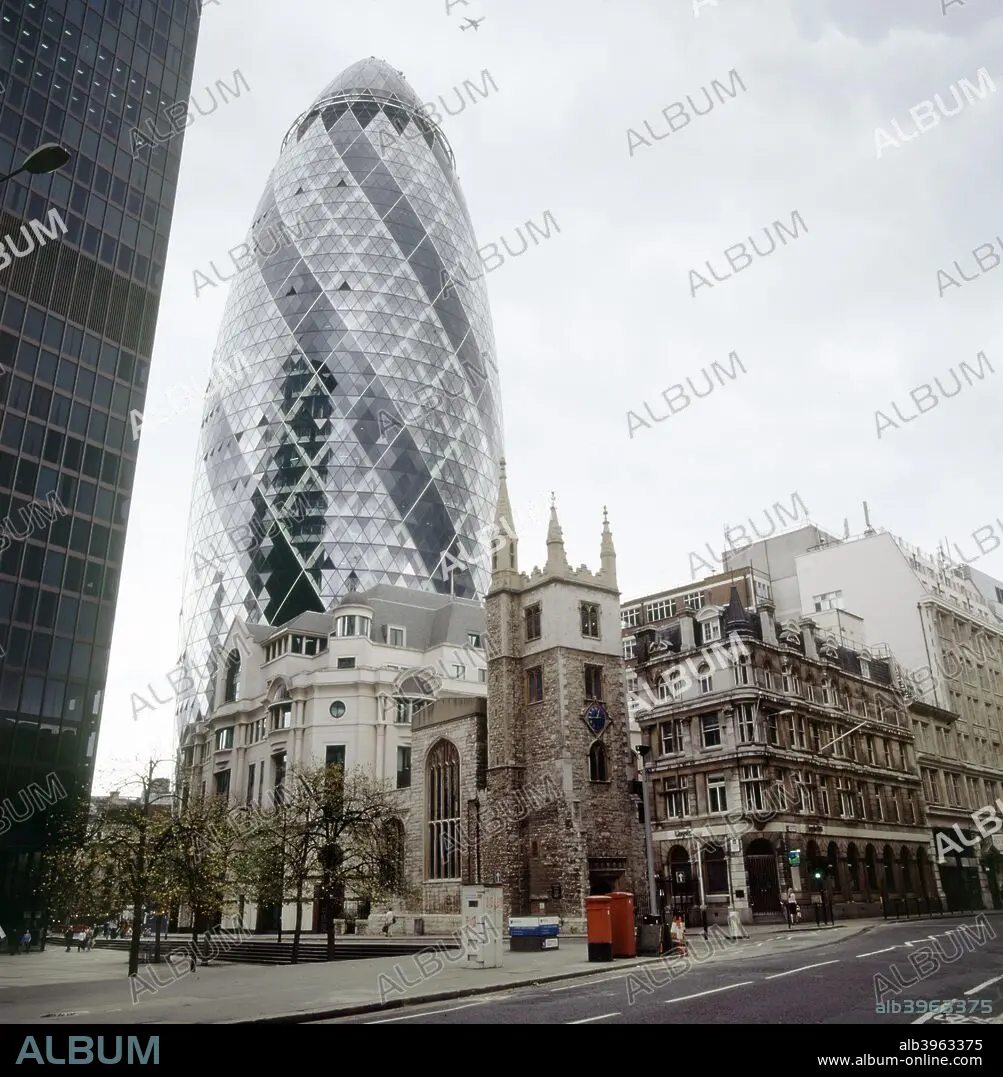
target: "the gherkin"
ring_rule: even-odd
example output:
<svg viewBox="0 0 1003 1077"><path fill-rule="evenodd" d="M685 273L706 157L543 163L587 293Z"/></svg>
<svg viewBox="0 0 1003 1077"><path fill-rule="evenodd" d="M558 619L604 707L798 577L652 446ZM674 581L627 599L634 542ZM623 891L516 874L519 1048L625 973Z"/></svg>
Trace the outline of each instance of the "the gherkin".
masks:
<svg viewBox="0 0 1003 1077"><path fill-rule="evenodd" d="M347 589L386 583L471 597L485 594L489 568L479 555L492 520L502 446L502 423L494 340L485 283L455 270L479 262L473 226L459 186L452 150L401 73L373 57L343 71L292 125L262 196L232 283L216 348L196 463L182 620L182 660L195 686L179 713L181 724L205 713L219 646L236 615L261 624L282 624L303 611L326 611Z"/></svg>

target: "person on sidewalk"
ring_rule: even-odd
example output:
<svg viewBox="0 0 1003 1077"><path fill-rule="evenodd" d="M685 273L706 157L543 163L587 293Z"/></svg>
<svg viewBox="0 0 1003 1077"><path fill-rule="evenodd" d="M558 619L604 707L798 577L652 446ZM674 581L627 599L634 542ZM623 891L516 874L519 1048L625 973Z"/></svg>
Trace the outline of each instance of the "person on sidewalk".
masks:
<svg viewBox="0 0 1003 1077"><path fill-rule="evenodd" d="M26 928L23 933L20 939L20 946L25 954L29 953L32 940L32 937L30 929Z"/></svg>
<svg viewBox="0 0 1003 1077"><path fill-rule="evenodd" d="M95 931L93 927L88 929L87 933L86 950L90 952L93 948L93 946L95 935Z"/></svg>
<svg viewBox="0 0 1003 1077"><path fill-rule="evenodd" d="M390 936L392 927L395 922L395 915L390 907L388 907L384 917L383 934L388 937Z"/></svg>
<svg viewBox="0 0 1003 1077"><path fill-rule="evenodd" d="M77 935L77 952L83 952L85 948L87 939L87 931L82 929Z"/></svg>
<svg viewBox="0 0 1003 1077"><path fill-rule="evenodd" d="M64 940L66 948L66 952L71 952L71 948L74 940L74 934L72 926L67 926L64 935Z"/></svg>
<svg viewBox="0 0 1003 1077"><path fill-rule="evenodd" d="M793 889L790 889L786 900L786 909L788 926L793 927L796 921L797 909L797 900Z"/></svg>

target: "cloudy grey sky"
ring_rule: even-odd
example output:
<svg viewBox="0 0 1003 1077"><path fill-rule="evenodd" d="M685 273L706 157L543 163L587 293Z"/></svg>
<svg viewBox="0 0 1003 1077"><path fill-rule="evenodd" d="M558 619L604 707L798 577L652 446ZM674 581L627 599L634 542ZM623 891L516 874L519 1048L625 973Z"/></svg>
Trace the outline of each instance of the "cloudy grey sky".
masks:
<svg viewBox="0 0 1003 1077"><path fill-rule="evenodd" d="M434 102L488 69L498 90L443 121L481 246L496 242L549 211L561 229L487 276L502 387L509 480L524 569L544 560L545 510L554 489L571 563L598 564L602 506L609 508L625 599L690 580L690 551L722 546L723 525L756 519L766 531L765 509L798 493L817 525L863 530L862 501L868 501L873 522L932 552L946 535L972 556L972 531L1003 517L998 434L1003 387L1002 270L979 273L972 250L1003 238L1003 2L976 0L941 11L941 0L719 0L694 14L692 0L469 0L375 0L332 6L329 0L206 0L192 93L241 71L251 90L187 130L148 398L102 722L96 791L112 789L137 758L169 756L174 728L167 677L177 661L185 539L201 408L172 414L171 391L206 382L228 286L195 288L193 276L243 240L287 127L336 74L362 57L379 55L401 70L423 101ZM719 283L703 263L726 275L725 249L750 239L768 249L762 229L796 211L808 230ZM701 372L733 351L747 370L659 423L676 383L706 387ZM908 142L917 129L908 111L938 93L948 112L962 78L977 88L984 67L996 85ZM702 110L713 79L728 87L733 69L747 88L670 134L661 111L690 96ZM932 379L953 393L960 363L979 370L979 350L995 369L943 400ZM917 415L909 391L930 383L940 402L910 423L899 420ZM1003 549L982 558L979 568L1003 576ZM878 126L900 144L875 150ZM477 32L459 30L467 15L486 18ZM938 269L962 284L938 292ZM712 282L691 294L691 268ZM876 409L896 423L877 436ZM133 717L134 692L153 706Z"/></svg>

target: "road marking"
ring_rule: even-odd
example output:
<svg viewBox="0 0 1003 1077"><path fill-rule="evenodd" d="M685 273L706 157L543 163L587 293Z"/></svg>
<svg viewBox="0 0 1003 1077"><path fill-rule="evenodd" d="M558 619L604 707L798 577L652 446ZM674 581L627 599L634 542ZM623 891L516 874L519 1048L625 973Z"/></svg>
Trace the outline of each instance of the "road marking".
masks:
<svg viewBox="0 0 1003 1077"><path fill-rule="evenodd" d="M861 958L889 952L897 948L897 946L892 946L887 948L858 955L855 955L859 958Z"/></svg>
<svg viewBox="0 0 1003 1077"><path fill-rule="evenodd" d="M928 1021L935 1015L935 1011L929 1011L911 1023L915 1024L919 1024L924 1023Z"/></svg>
<svg viewBox="0 0 1003 1077"><path fill-rule="evenodd" d="M766 980L769 980L820 967L834 963L838 963L839 959L835 959L828 961L814 964L806 966L765 977Z"/></svg>
<svg viewBox="0 0 1003 1077"><path fill-rule="evenodd" d="M376 1021L366 1022L366 1024L373 1025L403 1021L429 1016L443 1014L456 1011L483 1005L490 1000L484 1000L473 1003L469 1003L461 1006L431 1011L424 1011L422 1013Z"/></svg>
<svg viewBox="0 0 1003 1077"><path fill-rule="evenodd" d="M1003 974L987 981L963 993L967 996L978 993L978 992L987 987L1002 980L1003 980Z"/></svg>
<svg viewBox="0 0 1003 1077"><path fill-rule="evenodd" d="M669 1000L665 1000L665 1004L670 1004L678 1002L685 1001L728 990L734 989L739 987L751 985L754 981L746 981L740 983L729 985L728 986L709 990L695 994L681 997Z"/></svg>
<svg viewBox="0 0 1003 1077"><path fill-rule="evenodd" d="M623 973L615 976L606 977L596 980L592 980L582 983L577 983L554 989L550 989L551 994L572 989L591 986L597 984L625 978L630 973Z"/></svg>
<svg viewBox="0 0 1003 1077"><path fill-rule="evenodd" d="M603 1015L582 1019L575 1021L569 1022L567 1023L573 1025L593 1022L620 1015L619 1011Z"/></svg>

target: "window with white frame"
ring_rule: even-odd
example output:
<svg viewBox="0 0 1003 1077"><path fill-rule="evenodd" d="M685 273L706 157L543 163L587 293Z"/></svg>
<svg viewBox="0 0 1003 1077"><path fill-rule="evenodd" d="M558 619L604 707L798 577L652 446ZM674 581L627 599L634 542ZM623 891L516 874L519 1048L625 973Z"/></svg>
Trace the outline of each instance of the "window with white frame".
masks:
<svg viewBox="0 0 1003 1077"><path fill-rule="evenodd" d="M740 704L735 709L735 713L738 732L738 741L744 744L753 743L756 738L755 710L751 704Z"/></svg>
<svg viewBox="0 0 1003 1077"><path fill-rule="evenodd" d="M838 758L846 758L846 748L847 738L840 732L839 727L832 725L830 728L830 739L833 755Z"/></svg>
<svg viewBox="0 0 1003 1077"><path fill-rule="evenodd" d="M234 727L227 727L217 731L216 736L216 751L231 749L234 743Z"/></svg>
<svg viewBox="0 0 1003 1077"><path fill-rule="evenodd" d="M811 785L811 781L810 776L806 776L805 772L797 771L793 775L798 793L799 811L803 814L814 814L814 791Z"/></svg>
<svg viewBox="0 0 1003 1077"><path fill-rule="evenodd" d="M487 669L483 667L478 669L478 678L480 683L487 683Z"/></svg>
<svg viewBox="0 0 1003 1077"><path fill-rule="evenodd" d="M898 790L893 787L889 789L888 797L889 819L892 822L897 823L901 821L901 817Z"/></svg>
<svg viewBox="0 0 1003 1077"><path fill-rule="evenodd" d="M782 689L785 694L800 694L800 686L797 674L789 667L785 667L782 672Z"/></svg>
<svg viewBox="0 0 1003 1077"><path fill-rule="evenodd" d="M698 610L704 607L705 596L703 592L692 592L682 596L681 601L685 609L690 610Z"/></svg>
<svg viewBox="0 0 1003 1077"><path fill-rule="evenodd" d="M626 637L622 640L622 652L624 660L630 660L636 657L636 638L632 636Z"/></svg>
<svg viewBox="0 0 1003 1077"><path fill-rule="evenodd" d="M818 780L819 810L821 815L828 816L830 813L829 800L828 781L824 776L820 776Z"/></svg>
<svg viewBox="0 0 1003 1077"><path fill-rule="evenodd" d="M698 670L699 684L701 693L706 694L713 691L713 677L710 668L707 664L701 664Z"/></svg>
<svg viewBox="0 0 1003 1077"><path fill-rule="evenodd" d="M883 806L882 801L884 793L882 786L875 784L874 789L874 797L875 813L874 818L879 821L884 820Z"/></svg>
<svg viewBox="0 0 1003 1077"><path fill-rule="evenodd" d="M674 599L669 598L645 603L645 619L648 624L667 619L675 614L675 603Z"/></svg>
<svg viewBox="0 0 1003 1077"><path fill-rule="evenodd" d="M826 610L839 609L843 609L843 594L841 590L829 592L824 592L813 596L812 600L815 612L821 612Z"/></svg>
<svg viewBox="0 0 1003 1077"><path fill-rule="evenodd" d="M638 627L641 620L641 606L635 606L621 610L621 625L623 629Z"/></svg>
<svg viewBox="0 0 1003 1077"><path fill-rule="evenodd" d="M826 705L832 705L833 702L831 685L828 678L823 678L821 688L822 702Z"/></svg>
<svg viewBox="0 0 1003 1077"><path fill-rule="evenodd" d="M707 643L717 641L722 638L721 625L719 619L713 619L702 623L702 642Z"/></svg>
<svg viewBox="0 0 1003 1077"><path fill-rule="evenodd" d="M743 806L744 810L749 813L764 811L767 798L766 782L761 764L754 764L741 767L741 783Z"/></svg>
<svg viewBox="0 0 1003 1077"><path fill-rule="evenodd" d="M683 776L665 778L664 787L665 809L667 819L686 818L689 814L689 798L688 777Z"/></svg>
<svg viewBox="0 0 1003 1077"><path fill-rule="evenodd" d="M404 647L406 635L404 627L389 626L388 631L388 642L390 646L397 647Z"/></svg>
<svg viewBox="0 0 1003 1077"><path fill-rule="evenodd" d="M466 673L465 665L459 664L454 664L452 668L453 672L452 675L454 679L461 680L465 679Z"/></svg>
<svg viewBox="0 0 1003 1077"><path fill-rule="evenodd" d="M671 678L667 680L663 678L657 684L656 689L658 701L663 702L671 700L673 696L674 683Z"/></svg>
<svg viewBox="0 0 1003 1077"><path fill-rule="evenodd" d="M843 818L855 818L856 814L854 800L849 780L841 777L836 779L836 790L840 804L840 813Z"/></svg>
<svg viewBox="0 0 1003 1077"><path fill-rule="evenodd" d="M701 724L701 736L703 748L712 748L721 746L721 736L720 719L719 714L716 713L702 716L700 720Z"/></svg>
<svg viewBox="0 0 1003 1077"><path fill-rule="evenodd" d="M638 678L637 673L631 670L626 670L626 689L628 693L636 693L638 685Z"/></svg>
<svg viewBox="0 0 1003 1077"><path fill-rule="evenodd" d="M725 776L721 774L707 775L708 811L712 814L721 814L727 812L727 800Z"/></svg>
<svg viewBox="0 0 1003 1077"><path fill-rule="evenodd" d="M792 719L793 745L796 749L803 750L807 748L807 731L805 718L800 716L796 716Z"/></svg>
<svg viewBox="0 0 1003 1077"><path fill-rule="evenodd" d="M683 750L683 732L681 720L670 720L659 725L661 754L665 755L680 754Z"/></svg>
<svg viewBox="0 0 1003 1077"><path fill-rule="evenodd" d="M483 645L481 633L468 632L467 637L467 643L469 647L476 649L482 649Z"/></svg>

